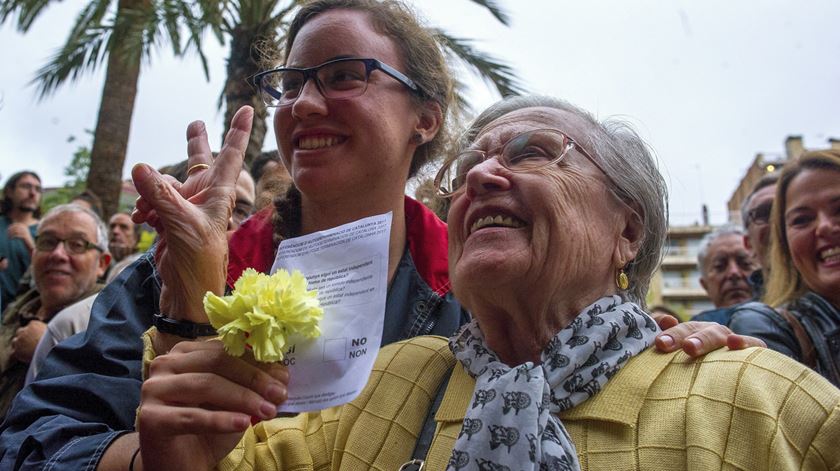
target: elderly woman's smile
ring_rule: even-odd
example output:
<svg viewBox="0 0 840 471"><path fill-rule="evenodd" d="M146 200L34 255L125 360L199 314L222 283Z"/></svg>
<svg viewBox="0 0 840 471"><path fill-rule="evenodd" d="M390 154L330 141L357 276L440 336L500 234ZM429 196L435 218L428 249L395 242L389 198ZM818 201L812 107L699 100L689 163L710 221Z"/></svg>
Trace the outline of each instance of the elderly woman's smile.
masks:
<svg viewBox="0 0 840 471"><path fill-rule="evenodd" d="M567 324L585 307L606 294L616 293L614 273L634 258L637 245L636 232L626 228L635 223L632 210L610 193L609 178L582 146L585 126L580 117L560 109L532 107L508 113L484 126L472 146L458 156L454 193L448 221L450 225L450 264L454 291L465 306L475 313L485 332L501 356L513 364L526 358L535 359L553 333ZM500 345L502 337L535 339L526 347L519 345L517 353Z"/></svg>
<svg viewBox="0 0 840 471"><path fill-rule="evenodd" d="M498 214L494 216L492 215L481 217L474 216L474 221L470 226L469 234L471 234L477 230L489 227L518 228L525 226L524 222L515 217L505 216Z"/></svg>

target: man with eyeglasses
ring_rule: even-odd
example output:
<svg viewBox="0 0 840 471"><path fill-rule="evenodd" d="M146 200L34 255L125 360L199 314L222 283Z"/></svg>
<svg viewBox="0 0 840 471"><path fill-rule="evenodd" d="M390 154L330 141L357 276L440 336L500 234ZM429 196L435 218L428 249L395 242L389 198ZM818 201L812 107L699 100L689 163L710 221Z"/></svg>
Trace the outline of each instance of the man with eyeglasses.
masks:
<svg viewBox="0 0 840 471"><path fill-rule="evenodd" d="M770 173L760 179L742 204L741 213L746 232L743 236L743 245L751 255L754 266L747 279L752 292L752 299L727 307L719 307L715 309L702 312L691 320L716 322L731 327L734 315L748 311L756 311L773 310L770 307L758 301L764 293L764 272L769 269L769 237L770 233L769 220L775 193L779 173Z"/></svg>
<svg viewBox="0 0 840 471"><path fill-rule="evenodd" d="M46 324L62 309L97 292L103 286L96 282L105 272L110 261L104 224L95 213L79 206L70 204L57 206L48 212L38 225L32 256L32 273L35 287L21 295L4 310L0 327L0 420L4 419L13 398L22 387L28 366L38 342L46 329Z"/></svg>
<svg viewBox="0 0 840 471"><path fill-rule="evenodd" d="M761 178L754 187L743 203L741 210L742 219L747 233L744 238L744 243L746 247L753 255L757 268L749 278L755 297L760 297L763 293L764 271L769 269L770 226L769 220L773 202L775 198L776 186L779 177L778 173L769 173Z"/></svg>
<svg viewBox="0 0 840 471"><path fill-rule="evenodd" d="M31 254L34 247L35 228L40 216L40 205L42 192L41 181L36 173L29 171L21 171L11 176L4 185L2 199L0 206L0 312L17 296L19 282L29 266Z"/></svg>

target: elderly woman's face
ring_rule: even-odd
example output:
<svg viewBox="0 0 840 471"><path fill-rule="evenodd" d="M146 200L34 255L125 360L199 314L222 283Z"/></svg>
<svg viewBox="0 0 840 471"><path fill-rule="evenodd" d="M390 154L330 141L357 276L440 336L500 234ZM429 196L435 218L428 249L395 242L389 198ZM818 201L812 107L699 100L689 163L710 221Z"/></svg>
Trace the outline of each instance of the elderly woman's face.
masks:
<svg viewBox="0 0 840 471"><path fill-rule="evenodd" d="M515 287L534 296L600 296L615 292L614 278L619 251L618 245L629 210L608 189L606 176L578 151L573 150L557 164L532 172L512 172L501 166L493 154L470 170L466 177L465 189L454 196L448 218L450 270L456 295L470 308L473 296L485 296L489 293L506 291L501 287ZM534 129L556 129L583 143L587 124L571 113L551 108L534 107L511 112L488 125L471 147L486 151L497 149L517 134Z"/></svg>
<svg viewBox="0 0 840 471"><path fill-rule="evenodd" d="M836 302L840 299L840 172L822 169L818 170L811 169L803 171L790 182L786 193L784 213L785 229L793 264L799 272L808 288Z"/></svg>
<svg viewBox="0 0 840 471"><path fill-rule="evenodd" d="M319 91L313 80L307 81L294 104L276 108L274 123L279 148L286 167L300 190L309 197L339 197L361 191L376 193L383 185L401 192L407 177L412 152L411 139L420 113L405 86L380 71L373 71L363 95L347 99L326 99ZM405 70L402 57L394 41L376 30L366 12L337 9L318 14L302 27L290 51L287 63L290 67L313 67L337 58L349 57L377 59L401 71Z"/></svg>

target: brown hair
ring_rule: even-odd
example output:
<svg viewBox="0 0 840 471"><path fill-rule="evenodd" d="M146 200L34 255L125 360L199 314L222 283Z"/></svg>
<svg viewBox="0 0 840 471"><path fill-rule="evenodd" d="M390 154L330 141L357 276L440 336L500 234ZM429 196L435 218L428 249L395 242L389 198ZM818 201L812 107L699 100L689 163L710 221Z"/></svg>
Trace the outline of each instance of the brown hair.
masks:
<svg viewBox="0 0 840 471"><path fill-rule="evenodd" d="M805 284L800 274L793 263L787 238L784 217L787 205L786 193L791 181L805 170L828 170L840 173L840 150L829 150L813 151L803 154L798 161L785 165L779 178L771 215L771 221L770 274L765 295L764 302L772 306L778 306L789 302L801 296L809 289Z"/></svg>
<svg viewBox="0 0 840 471"><path fill-rule="evenodd" d="M437 103L441 111L441 128L432 140L417 147L411 163L408 177L414 177L423 166L445 150L449 137L446 121L449 108L453 100L453 81L439 44L432 30L422 25L417 15L406 5L396 0L314 0L303 5L290 24L284 46L284 58L287 58L297 35L305 24L319 14L336 9L345 9L365 12L369 15L376 30L390 38L398 48L402 56L405 69L403 72L415 82L422 91L422 95L412 94L418 106L423 106L430 101Z"/></svg>
<svg viewBox="0 0 840 471"><path fill-rule="evenodd" d="M9 195L15 188L19 180L25 176L31 176L37 180L41 185L41 179L35 172L26 170L14 174L9 178L3 188L2 200L0 200L0 214L8 214L12 209L12 202ZM36 219L41 217L41 213L40 204L33 214Z"/></svg>

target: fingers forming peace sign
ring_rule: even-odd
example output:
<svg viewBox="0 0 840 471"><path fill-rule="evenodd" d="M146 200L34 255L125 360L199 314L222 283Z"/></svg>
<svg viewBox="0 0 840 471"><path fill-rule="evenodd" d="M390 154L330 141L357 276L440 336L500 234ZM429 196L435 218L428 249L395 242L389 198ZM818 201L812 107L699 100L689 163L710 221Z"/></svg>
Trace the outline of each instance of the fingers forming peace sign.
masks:
<svg viewBox="0 0 840 471"><path fill-rule="evenodd" d="M187 129L189 177L183 184L162 175L146 164L138 164L131 170L134 183L140 195L132 218L135 223L147 222L157 230L160 237L154 259L162 281L160 311L168 317L196 322L208 322L201 305L205 291L221 294L224 288L227 259L227 239L225 233L235 200L235 185L241 170L253 118L253 108L243 107L234 116L222 148L216 159L212 157L204 124L199 121L191 123Z"/></svg>

